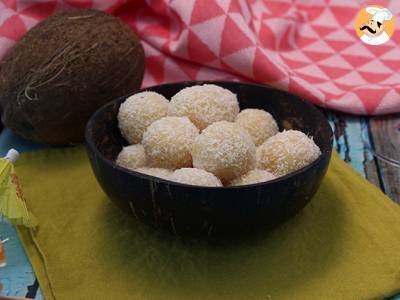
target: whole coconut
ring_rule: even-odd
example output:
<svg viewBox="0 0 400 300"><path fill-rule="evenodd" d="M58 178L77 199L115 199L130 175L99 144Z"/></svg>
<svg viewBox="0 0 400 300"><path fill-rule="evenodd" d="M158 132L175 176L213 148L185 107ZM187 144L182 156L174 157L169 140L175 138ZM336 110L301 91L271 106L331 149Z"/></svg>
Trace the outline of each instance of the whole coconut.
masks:
<svg viewBox="0 0 400 300"><path fill-rule="evenodd" d="M33 28L22 38L8 54L3 62L0 73L0 102L3 108L2 120L4 124L23 137L36 142L51 144L74 144L83 141L85 123L96 109L114 98L139 90L143 78L144 68L144 51L138 39L129 27L117 18L103 12L89 9L66 11L50 17Z"/></svg>

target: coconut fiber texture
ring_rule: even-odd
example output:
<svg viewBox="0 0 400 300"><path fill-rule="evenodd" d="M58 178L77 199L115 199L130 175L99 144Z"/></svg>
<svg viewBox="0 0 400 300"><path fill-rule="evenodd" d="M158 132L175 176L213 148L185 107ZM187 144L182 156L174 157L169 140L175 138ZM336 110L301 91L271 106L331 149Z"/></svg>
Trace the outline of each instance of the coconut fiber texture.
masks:
<svg viewBox="0 0 400 300"><path fill-rule="evenodd" d="M400 290L400 207L391 201L376 188L357 174L334 154L327 174L318 192L301 213L271 232L232 243L222 242L215 244L178 238L158 233L139 224L123 213L110 202L99 187L92 173L84 148L78 147L65 149L48 150L23 154L16 167L27 199L40 223L40 228L36 234L19 229L27 253L32 263L46 299L279 299L381 299Z"/></svg>
<svg viewBox="0 0 400 300"><path fill-rule="evenodd" d="M378 114L400 112L400 78L399 74L400 38L398 23L400 19L399 0L365 1L327 0L302 1L278 0L259 1L253 0L103 0L48 0L44 1L24 0L2 1L0 13L0 57L33 24L56 12L73 7L91 7L106 11L121 18L137 33L145 49L146 65L145 86L174 81L193 80L238 80L247 80L269 84L298 95L315 104L332 109L359 114ZM382 45L372 46L362 43L354 28L361 25L354 23L358 13L365 10L368 4L379 4L391 10L397 26L390 41ZM362 22L368 22L368 16Z"/></svg>
<svg viewBox="0 0 400 300"><path fill-rule="evenodd" d="M82 141L86 122L96 109L109 101L139 89L144 74L144 53L141 44L131 29L117 18L101 11L87 10L72 10L52 16L32 29L12 48L3 61L0 73L0 102L3 108L2 122L16 133L32 141L49 144L74 144Z"/></svg>

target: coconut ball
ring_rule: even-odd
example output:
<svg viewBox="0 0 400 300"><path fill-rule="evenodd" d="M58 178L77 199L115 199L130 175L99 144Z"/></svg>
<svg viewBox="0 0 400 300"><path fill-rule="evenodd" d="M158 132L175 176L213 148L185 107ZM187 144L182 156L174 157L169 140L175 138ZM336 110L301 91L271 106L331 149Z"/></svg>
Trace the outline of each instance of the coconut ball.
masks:
<svg viewBox="0 0 400 300"><path fill-rule="evenodd" d="M195 168L180 168L182 169L175 170L172 174L169 179L173 181L179 182L185 184L201 186L212 186L217 187L222 186L221 181L217 177L210 173L204 170Z"/></svg>
<svg viewBox="0 0 400 300"><path fill-rule="evenodd" d="M152 176L157 177L168 180L171 175L173 171L168 169L161 168L157 168L141 167L143 168L139 168L135 169L135 171L148 175Z"/></svg>
<svg viewBox="0 0 400 300"><path fill-rule="evenodd" d="M146 91L131 96L122 103L119 109L118 118L118 125L122 135L130 144L137 144L141 142L143 134L149 125L155 121L167 115L169 102L166 98L156 92Z"/></svg>
<svg viewBox="0 0 400 300"><path fill-rule="evenodd" d="M241 126L249 133L253 140L256 146L261 145L265 140L274 135L278 133L279 129L277 124L275 120L271 114L263 110L259 109L246 109L241 111L236 118L235 122Z"/></svg>
<svg viewBox="0 0 400 300"><path fill-rule="evenodd" d="M266 169L277 176L282 176L295 171L310 164L318 158L321 152L318 146L314 143L313 139L304 134L303 132L295 130L287 130L267 139L257 150L257 164L258 168Z"/></svg>
<svg viewBox="0 0 400 300"><path fill-rule="evenodd" d="M131 145L123 148L119 154L116 160L116 164L123 167L130 169L133 169L145 166L147 162L145 151L143 146L139 144L135 144L137 145Z"/></svg>
<svg viewBox="0 0 400 300"><path fill-rule="evenodd" d="M255 145L248 133L238 125L234 123L225 121L220 121L208 126L196 139L192 150L193 162L193 166L197 168L203 169L214 174L224 182L234 179L254 168L256 163L256 150Z"/></svg>
<svg viewBox="0 0 400 300"><path fill-rule="evenodd" d="M233 180L230 185L235 186L253 184L263 182L265 182L276 178L276 176L266 170L254 169L239 177Z"/></svg>
<svg viewBox="0 0 400 300"><path fill-rule="evenodd" d="M145 149L149 164L154 167L159 167L173 169L192 166L192 160L191 151L194 141L200 132L187 117L165 117L156 121L149 126L143 135L142 143Z"/></svg>
<svg viewBox="0 0 400 300"><path fill-rule="evenodd" d="M215 122L224 120L229 121L234 121L239 111L239 106L236 95L228 90L213 84L205 84L184 88L172 97L169 108L169 115L174 116L187 116L201 131L209 125Z"/></svg>

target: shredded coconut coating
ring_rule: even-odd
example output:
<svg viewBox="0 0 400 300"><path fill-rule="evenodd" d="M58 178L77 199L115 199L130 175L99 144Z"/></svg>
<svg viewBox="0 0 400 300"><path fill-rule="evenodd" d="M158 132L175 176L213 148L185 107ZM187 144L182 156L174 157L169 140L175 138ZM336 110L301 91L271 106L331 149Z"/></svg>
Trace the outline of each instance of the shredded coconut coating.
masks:
<svg viewBox="0 0 400 300"><path fill-rule="evenodd" d="M276 178L276 176L266 170L254 169L243 175L233 180L230 185L235 186L252 184L264 182L271 180Z"/></svg>
<svg viewBox="0 0 400 300"><path fill-rule="evenodd" d="M186 116L201 130L205 129L206 127L215 122L224 120L233 122L239 111L239 106L237 98L235 94L228 90L213 84L204 84L206 85L201 85L184 88L172 97L169 108L168 114L172 116Z"/></svg>
<svg viewBox="0 0 400 300"><path fill-rule="evenodd" d="M150 166L170 169L174 169L192 166L192 160L191 151L195 138L198 136L199 132L198 128L186 117L164 117L151 124L144 133L142 143L145 149L148 160Z"/></svg>
<svg viewBox="0 0 400 300"><path fill-rule="evenodd" d="M221 181L214 175L204 170L195 168L180 168L182 169L175 170L169 179L180 183L199 186L205 186L218 187L222 186Z"/></svg>
<svg viewBox="0 0 400 300"><path fill-rule="evenodd" d="M313 139L304 134L303 132L295 130L287 130L267 139L257 150L257 168L265 169L277 176L282 176L295 171L308 165L314 161L320 156L321 152L318 146L314 143Z"/></svg>
<svg viewBox="0 0 400 300"><path fill-rule="evenodd" d="M256 148L254 143L248 133L238 125L234 123L225 121L220 121L208 126L198 137L195 141L192 152L194 167L202 169L214 174L224 182L227 182L247 172L255 167L256 161Z"/></svg>
<svg viewBox="0 0 400 300"><path fill-rule="evenodd" d="M154 92L148 91L132 95L121 104L118 115L118 126L123 137L131 144L137 144L141 142L143 134L147 127L155 121L167 115L168 111L169 101L161 95Z"/></svg>
<svg viewBox="0 0 400 300"><path fill-rule="evenodd" d="M123 148L119 154L116 160L116 164L123 167L130 169L133 169L145 166L147 164L147 160L144 148L142 145L138 144L134 145L131 145Z"/></svg>
<svg viewBox="0 0 400 300"><path fill-rule="evenodd" d="M144 168L139 168L135 169L135 171L148 175L161 178L164 179L169 180L171 175L173 172L172 170L161 168L154 168L142 167Z"/></svg>
<svg viewBox="0 0 400 300"><path fill-rule="evenodd" d="M235 122L245 129L249 133L253 140L256 146L260 145L266 140L270 137L278 133L279 129L277 124L275 120L271 114L263 110L259 109L246 109L241 111L236 118Z"/></svg>

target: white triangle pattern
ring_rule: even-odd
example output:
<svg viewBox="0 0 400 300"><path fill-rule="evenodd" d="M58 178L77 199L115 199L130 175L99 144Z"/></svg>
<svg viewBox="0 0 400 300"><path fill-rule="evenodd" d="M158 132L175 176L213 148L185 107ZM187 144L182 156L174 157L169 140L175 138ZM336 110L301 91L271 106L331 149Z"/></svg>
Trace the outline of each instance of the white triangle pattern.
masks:
<svg viewBox="0 0 400 300"><path fill-rule="evenodd" d="M254 60L254 56L256 49L256 47L251 47L249 48L243 49L230 55L224 57L222 60L227 64L234 69L239 71L248 77L251 78L253 77L253 68L252 63Z"/></svg>
<svg viewBox="0 0 400 300"><path fill-rule="evenodd" d="M336 28L338 27L338 23L335 17L331 11L330 9L326 8L322 14L316 19L311 23L314 25L327 27Z"/></svg>
<svg viewBox="0 0 400 300"><path fill-rule="evenodd" d="M359 42L342 50L340 53L342 54L353 55L369 58L375 58L375 56L367 47L363 45L361 41L359 41Z"/></svg>
<svg viewBox="0 0 400 300"><path fill-rule="evenodd" d="M338 30L333 32L325 36L326 41L327 40L336 41L347 41L351 42L359 40L358 39L354 34L352 35L345 30L341 29Z"/></svg>
<svg viewBox="0 0 400 300"><path fill-rule="evenodd" d="M358 71L368 72L380 74L388 74L392 73L392 70L385 66L380 60L376 59L369 62L358 68Z"/></svg>
<svg viewBox="0 0 400 300"><path fill-rule="evenodd" d="M231 2L231 0L216 0L216 4L217 2L219 6L226 12L228 12Z"/></svg>
<svg viewBox="0 0 400 300"><path fill-rule="evenodd" d="M353 70L353 66L351 65L345 60L343 58L340 54L336 54L318 62L318 65L321 65L331 67L339 67L343 69Z"/></svg>
<svg viewBox="0 0 400 300"><path fill-rule="evenodd" d="M311 25L307 23L304 23L300 25L298 31L299 36L309 38L318 39L319 37L318 33L315 31Z"/></svg>
<svg viewBox="0 0 400 300"><path fill-rule="evenodd" d="M190 22L193 8L196 1L197 0L185 0L185 6L182 6L180 0L172 0L170 4L171 8L172 8L177 12L181 19L184 23L189 24Z"/></svg>
<svg viewBox="0 0 400 300"><path fill-rule="evenodd" d="M295 50L291 51L284 52L280 55L284 58L286 58L300 62L307 63L312 63L312 60L305 55L304 54L304 53L298 50Z"/></svg>
<svg viewBox="0 0 400 300"><path fill-rule="evenodd" d="M353 71L339 78L335 79L334 78L334 82L345 85L354 86L361 86L368 85L368 84L357 71Z"/></svg>
<svg viewBox="0 0 400 300"><path fill-rule="evenodd" d="M156 79L164 81L198 79L221 79L263 81L268 78L268 83L296 94L296 89L307 91L316 104L354 113L376 113L400 111L399 91L400 77L399 71L393 69L400 56L399 38L395 35L393 39L380 48L366 46L359 40L354 31L354 20L347 21L348 16L344 17L337 15L338 8L354 11L364 5L357 1L337 0L306 1L302 0L280 0L283 4L280 8L277 1L256 1L236 0L241 12L228 12L233 0L211 0L221 7L224 12L222 16L213 16L194 26L189 25L193 14L198 13L197 17L205 18L210 12L193 11L194 6L201 0L159 0L155 6L151 0L145 0L132 15L129 24L142 40L146 57L153 57L165 61L162 74L153 78L154 70L145 74L144 85L157 84ZM28 14L33 1L17 0L15 10L5 2L0 4L0 60L14 43L13 37L26 30L41 19ZM92 0L92 7L99 9L105 9L115 5L115 13L121 12L124 0ZM206 47L199 44L198 49L191 48L191 57L188 54L188 30L191 30ZM263 48L264 43L259 43L261 26L269 26L271 45ZM255 53L263 53L269 60L264 70L253 71L259 57ZM230 22L224 22L229 16L244 35L235 40L227 32L237 30ZM396 1L388 1L388 8L400 19L400 7ZM61 0L56 0L56 10L72 9L73 5ZM199 53L196 63L189 60L197 51L211 51L215 55L216 59L206 53ZM15 28L6 23L7 20L17 20ZM365 80L376 74L377 79L372 83ZM230 53L223 59L219 53ZM21 15L21 10L28 10L27 14ZM153 30L144 32L151 25ZM350 44L346 48L342 48L346 43ZM289 66L302 66L294 69ZM124 19L128 12L124 11ZM345 26L340 25L345 20ZM233 74L227 73L233 69ZM363 100L357 95L363 95Z"/></svg>
<svg viewBox="0 0 400 300"><path fill-rule="evenodd" d="M336 86L333 82L329 81L325 81L327 82L316 84L315 85L315 86L328 93L331 93L337 95L341 95L346 92L345 91Z"/></svg>
<svg viewBox="0 0 400 300"><path fill-rule="evenodd" d="M310 65L300 68L295 69L296 73L298 73L316 77L318 77L318 78L327 80L330 78L315 64L310 64Z"/></svg>
<svg viewBox="0 0 400 300"><path fill-rule="evenodd" d="M347 111L346 107L350 106L354 109L354 113L361 114L366 114L366 110L363 102L355 93L351 92L348 93L334 101L330 101L329 104L336 109L340 111L346 112Z"/></svg>
<svg viewBox="0 0 400 300"><path fill-rule="evenodd" d="M255 44L256 42L256 38L253 31L248 27L246 23L244 17L237 13L233 13L229 15L231 16L231 18L236 24L239 28L241 28L243 33Z"/></svg>
<svg viewBox="0 0 400 300"><path fill-rule="evenodd" d="M26 28L30 29L37 24L37 20L27 16L22 16L20 17L21 19L24 23L26 27Z"/></svg>
<svg viewBox="0 0 400 300"><path fill-rule="evenodd" d="M331 54L335 54L336 52L335 50L324 41L322 40L317 40L317 41L303 48L303 50L304 50L312 52L326 53Z"/></svg>
<svg viewBox="0 0 400 300"><path fill-rule="evenodd" d="M191 26L191 28L198 38L204 42L210 49L215 55L219 55L220 51L220 40L216 39L215 38L214 34L221 35L224 27L223 24L225 23L226 17L225 15L222 15L198 24Z"/></svg>
<svg viewBox="0 0 400 300"><path fill-rule="evenodd" d="M16 15L14 14L16 13L11 10L7 8L3 8L5 7L1 8L0 9L0 25L2 24L8 19L14 15Z"/></svg>
<svg viewBox="0 0 400 300"><path fill-rule="evenodd" d="M399 102L400 96L395 90L389 90L389 92L384 96L382 100L379 104L376 109L385 114L386 113L390 113L392 110L393 105L395 105Z"/></svg>

